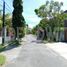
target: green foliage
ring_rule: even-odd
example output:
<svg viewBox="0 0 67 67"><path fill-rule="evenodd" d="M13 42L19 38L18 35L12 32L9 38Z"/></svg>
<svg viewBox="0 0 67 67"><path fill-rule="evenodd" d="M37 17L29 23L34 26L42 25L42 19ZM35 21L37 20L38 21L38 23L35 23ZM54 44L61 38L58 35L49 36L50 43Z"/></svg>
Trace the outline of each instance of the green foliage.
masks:
<svg viewBox="0 0 67 67"><path fill-rule="evenodd" d="M20 39L24 37L25 33L24 32L24 27L21 27L19 31L19 37Z"/></svg>
<svg viewBox="0 0 67 67"><path fill-rule="evenodd" d="M2 28L2 14L0 9L0 32Z"/></svg>
<svg viewBox="0 0 67 67"><path fill-rule="evenodd" d="M44 30L49 24L49 20L45 18L46 19L42 19L39 24L39 26L43 28Z"/></svg>
<svg viewBox="0 0 67 67"><path fill-rule="evenodd" d="M38 26L39 25L35 26L32 30L32 34L36 35L37 30Z"/></svg>
<svg viewBox="0 0 67 67"><path fill-rule="evenodd" d="M12 25L12 19L11 15L7 13L5 16L5 24L7 27L11 27Z"/></svg>
<svg viewBox="0 0 67 67"><path fill-rule="evenodd" d="M34 29L32 29L32 34L36 34L36 30Z"/></svg>
<svg viewBox="0 0 67 67"><path fill-rule="evenodd" d="M12 18L12 22L14 29L16 27L20 27L24 26L25 22L25 20L23 16L22 17L23 8L22 3L23 5L22 0L13 0L13 5L14 9Z"/></svg>
<svg viewBox="0 0 67 67"><path fill-rule="evenodd" d="M64 25L63 22L64 18L62 17L64 17L62 13L60 12L62 11L61 8L63 4L62 2L60 3L56 1L57 2L55 2L51 0L49 3L49 1L45 1L47 2L38 9L35 9L36 16L37 14L39 18L40 16L42 19L39 24L39 26L40 26L44 29L49 26L53 29L55 27L60 27Z"/></svg>
<svg viewBox="0 0 67 67"><path fill-rule="evenodd" d="M50 1L46 1L46 3L40 6L39 8L34 10L37 16L40 17L41 19L40 23L37 25L43 28L43 29L46 30L46 32L51 32L52 36L51 38L54 38L53 34L54 34L56 28L56 31L58 31L61 30L61 26L63 28L64 27L64 20L65 18L67 19L67 15L63 13L63 10L61 8L63 6L63 3L62 2L53 1L53 0ZM35 33L36 32L36 27L32 30ZM47 39L50 39L49 35ZM46 29L47 29L47 30ZM48 33L47 34L48 34Z"/></svg>
<svg viewBox="0 0 67 67"><path fill-rule="evenodd" d="M5 65L6 57L4 55L0 55L0 65L1 67L4 63Z"/></svg>
<svg viewBox="0 0 67 67"><path fill-rule="evenodd" d="M12 24L11 25L12 21L11 23L12 19L11 15L7 13L5 16L5 25L8 30L9 30L9 26L10 28ZM0 32L2 29L2 15L0 15Z"/></svg>
<svg viewBox="0 0 67 67"><path fill-rule="evenodd" d="M23 4L22 0L13 0L13 5L14 9L12 19L12 25L15 31L15 41L17 37L18 32L17 34L17 28L20 27L25 27L25 20L23 16L22 17L23 8Z"/></svg>
<svg viewBox="0 0 67 67"><path fill-rule="evenodd" d="M2 20L0 20L0 32L2 29Z"/></svg>
<svg viewBox="0 0 67 67"><path fill-rule="evenodd" d="M41 8L37 9L35 9L35 13L40 17L42 18L51 17L55 16L56 18L56 15L60 13L62 11L61 8L63 5L62 1L61 3L60 3L56 1L57 2L52 1L48 2L50 1L45 1L47 2L43 5L39 7Z"/></svg>

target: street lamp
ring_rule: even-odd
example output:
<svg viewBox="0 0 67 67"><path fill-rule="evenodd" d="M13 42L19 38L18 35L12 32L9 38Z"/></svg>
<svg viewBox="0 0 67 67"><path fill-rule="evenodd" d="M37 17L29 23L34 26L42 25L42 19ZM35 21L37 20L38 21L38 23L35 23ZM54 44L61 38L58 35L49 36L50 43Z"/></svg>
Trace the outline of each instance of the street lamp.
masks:
<svg viewBox="0 0 67 67"><path fill-rule="evenodd" d="M2 34L2 46L5 42L5 1L3 0L3 18L2 29L3 27Z"/></svg>

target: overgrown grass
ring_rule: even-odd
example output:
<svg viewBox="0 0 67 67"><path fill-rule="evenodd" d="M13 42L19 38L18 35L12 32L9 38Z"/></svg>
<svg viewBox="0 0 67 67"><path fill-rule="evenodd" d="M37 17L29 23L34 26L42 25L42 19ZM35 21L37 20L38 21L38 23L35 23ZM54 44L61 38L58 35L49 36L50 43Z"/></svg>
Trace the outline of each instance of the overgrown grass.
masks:
<svg viewBox="0 0 67 67"><path fill-rule="evenodd" d="M6 57L4 55L0 55L0 66L4 65L6 61Z"/></svg>

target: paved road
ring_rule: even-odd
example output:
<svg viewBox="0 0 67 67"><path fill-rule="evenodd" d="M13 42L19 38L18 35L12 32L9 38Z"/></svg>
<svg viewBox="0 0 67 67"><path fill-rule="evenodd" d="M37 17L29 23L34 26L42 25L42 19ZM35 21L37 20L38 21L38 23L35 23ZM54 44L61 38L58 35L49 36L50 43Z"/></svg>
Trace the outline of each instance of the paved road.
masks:
<svg viewBox="0 0 67 67"><path fill-rule="evenodd" d="M25 44L22 49L20 53L18 58L12 62L6 65L6 67L67 67L67 60L66 60L57 53L52 50L49 48L44 44L40 43L36 43L35 38L33 36L29 35L24 38Z"/></svg>

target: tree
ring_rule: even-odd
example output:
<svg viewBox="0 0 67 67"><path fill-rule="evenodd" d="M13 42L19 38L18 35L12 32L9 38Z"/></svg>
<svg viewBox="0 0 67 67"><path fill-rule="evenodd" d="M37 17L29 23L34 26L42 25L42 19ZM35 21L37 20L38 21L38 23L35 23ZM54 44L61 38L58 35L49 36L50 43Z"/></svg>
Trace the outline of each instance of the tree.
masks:
<svg viewBox="0 0 67 67"><path fill-rule="evenodd" d="M10 27L12 26L12 17L8 12L5 16L5 26Z"/></svg>
<svg viewBox="0 0 67 67"><path fill-rule="evenodd" d="M15 31L15 40L17 38L18 32L17 34L17 29L20 27L24 27L25 25L25 20L23 16L22 17L23 8L22 4L23 4L22 0L13 0L13 7L14 7L12 19L12 25Z"/></svg>
<svg viewBox="0 0 67 67"><path fill-rule="evenodd" d="M46 3L38 8L39 9L35 9L35 12L38 17L42 18L42 19L39 24L41 27L45 29L45 28L49 28L50 30L50 27L52 31L52 35L55 29L53 29L57 27L58 29L56 30L60 30L61 26L62 28L64 24L63 25L64 18L64 14L62 14L63 12L61 9L61 8L63 5L63 3L61 1L60 3L56 1L57 2L50 0L52 1L46 1ZM47 20L47 21L46 22L46 20Z"/></svg>
<svg viewBox="0 0 67 67"><path fill-rule="evenodd" d="M63 5L62 1L61 3L60 3L56 1L57 2L55 2L51 0L49 3L49 1L45 1L47 2L43 5L39 7L41 8L37 9L35 9L36 16L37 15L39 16L37 17L45 18L50 17L48 18L55 17L60 13L62 12L61 8Z"/></svg>
<svg viewBox="0 0 67 67"><path fill-rule="evenodd" d="M0 10L0 35L1 37L2 25L2 10Z"/></svg>
<svg viewBox="0 0 67 67"><path fill-rule="evenodd" d="M31 30L32 34L36 35L37 29L38 29L38 25L37 25Z"/></svg>

